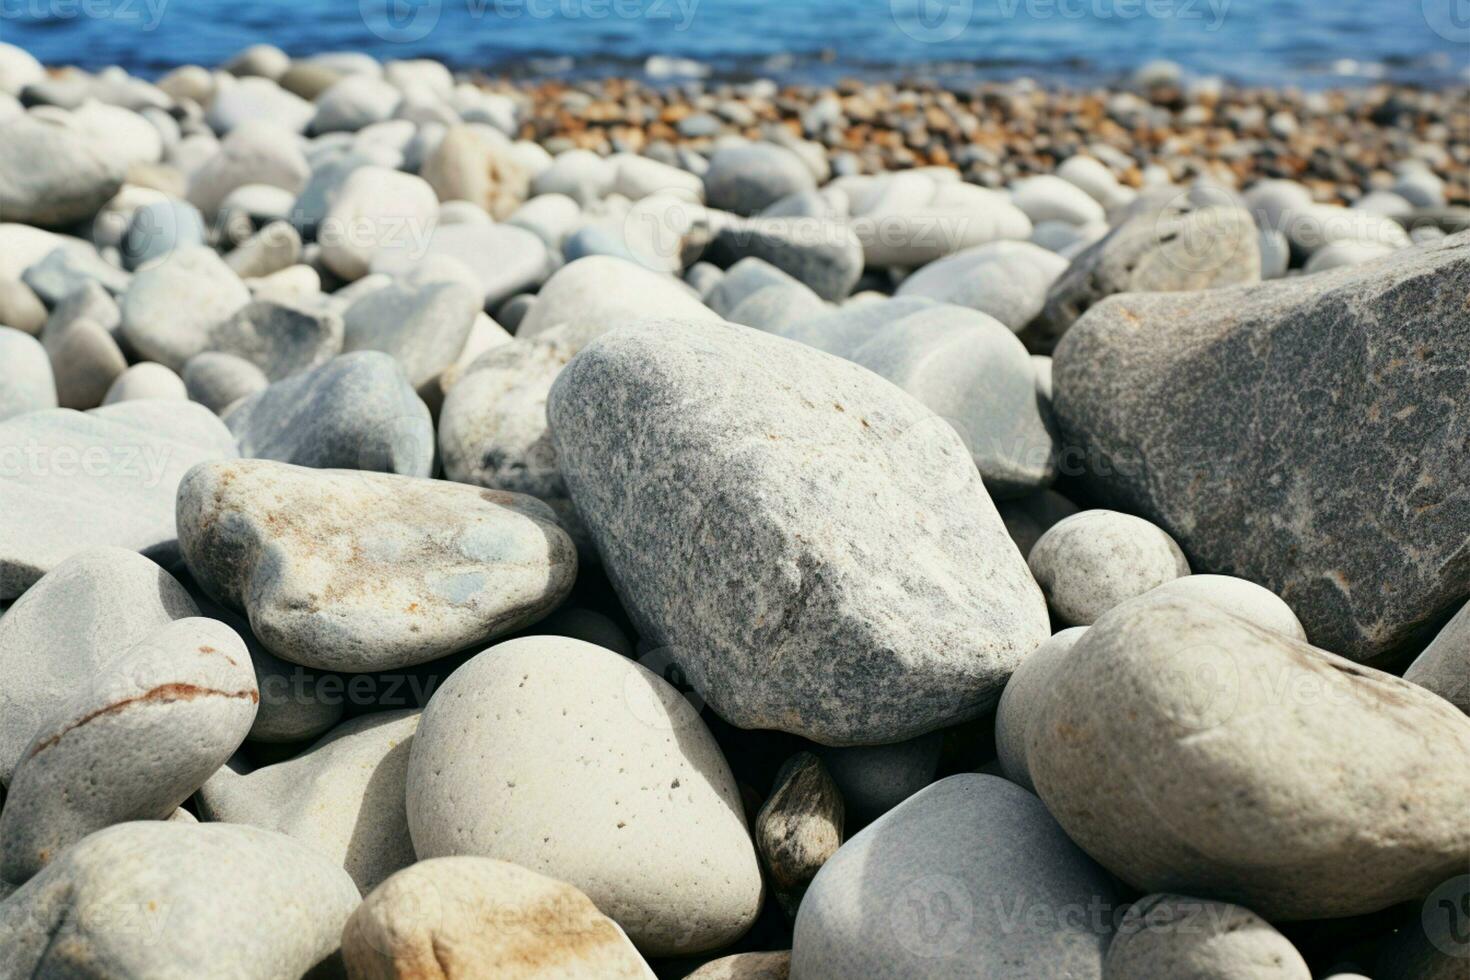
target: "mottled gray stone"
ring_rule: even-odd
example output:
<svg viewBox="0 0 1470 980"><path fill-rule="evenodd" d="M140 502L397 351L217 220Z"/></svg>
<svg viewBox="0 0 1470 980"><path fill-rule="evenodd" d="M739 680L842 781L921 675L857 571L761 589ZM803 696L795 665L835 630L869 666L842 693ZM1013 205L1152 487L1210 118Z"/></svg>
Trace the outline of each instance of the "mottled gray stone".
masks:
<svg viewBox="0 0 1470 980"><path fill-rule="evenodd" d="M106 261L89 247L62 246L53 250L40 261L26 268L22 279L46 304L54 306L89 282L95 282L114 295L124 292L129 287L130 275Z"/></svg>
<svg viewBox="0 0 1470 980"><path fill-rule="evenodd" d="M1060 520L1042 535L1028 555L1028 565L1058 620L1069 626L1090 625L1110 609L1171 580L1191 574L1188 561L1174 540L1165 532L1141 518L1106 510L1086 510Z"/></svg>
<svg viewBox="0 0 1470 980"><path fill-rule="evenodd" d="M852 838L824 866L807 893L796 922L791 965L791 980L822 980L839 975L888 980L976 975L1015 978L1101 980L1116 891L1106 874L1077 849L1034 796L995 776L954 775L919 793Z"/></svg>
<svg viewBox="0 0 1470 980"><path fill-rule="evenodd" d="M1227 980L1238 977L1253 980L1311 980L1312 972L1290 941L1252 911L1241 906L1170 894L1152 894L1134 903L1120 922L1105 959L1105 980Z"/></svg>
<svg viewBox="0 0 1470 980"><path fill-rule="evenodd" d="M200 813L206 820L252 825L282 833L311 847L313 851L341 864L364 894L415 859L407 823L404 794L411 741L421 715L417 710L373 713L343 723L294 758L243 774L222 767L199 790Z"/></svg>
<svg viewBox="0 0 1470 980"><path fill-rule="evenodd" d="M57 407L57 388L50 360L43 345L29 334L0 325L0 422L23 413Z"/></svg>
<svg viewBox="0 0 1470 980"><path fill-rule="evenodd" d="M841 308L816 318L783 325L776 333L780 335L837 356L845 357L891 324L913 314L933 307L934 303L926 298L889 299Z"/></svg>
<svg viewBox="0 0 1470 980"><path fill-rule="evenodd" d="M224 964L237 980L276 980L305 974L336 959L342 927L361 899L349 876L325 858L283 835L245 826L152 821L121 824L96 833L65 852L0 906L0 947L6 950L8 967L25 976L78 976L186 980L218 974Z"/></svg>
<svg viewBox="0 0 1470 980"><path fill-rule="evenodd" d="M992 316L1014 332L1019 332L1040 313L1050 288L1069 265L1062 257L1028 242L999 241L958 252L921 268L902 282L894 295L930 298L938 302L967 307Z"/></svg>
<svg viewBox="0 0 1470 980"><path fill-rule="evenodd" d="M256 364L234 355L215 352L204 352L193 357L185 364L182 376L188 396L219 414L239 400L264 390L271 382Z"/></svg>
<svg viewBox="0 0 1470 980"><path fill-rule="evenodd" d="M477 315L481 312L481 296L473 289L460 283L440 281L423 284L395 283L357 300L346 310L344 351L373 350L387 352L402 366L411 385L420 392L438 388L439 376L456 361L468 340Z"/></svg>
<svg viewBox="0 0 1470 980"><path fill-rule="evenodd" d="M402 368L388 355L374 350L339 356L317 368L272 384L234 404L223 418L239 442L241 455L324 469L355 469L429 477L434 459L434 433L429 410L408 384Z"/></svg>
<svg viewBox="0 0 1470 980"><path fill-rule="evenodd" d="M559 339L578 350L595 338L618 327L650 317L666 317L689 321L715 321L719 318L676 279L653 272L631 262L613 257L593 256L567 264L548 279L516 333L517 338L533 338L557 329Z"/></svg>
<svg viewBox="0 0 1470 980"><path fill-rule="evenodd" d="M167 623L82 680L41 722L9 779L6 805L0 816L0 878L22 884L82 838L105 827L132 820L165 820L227 760L244 738L255 716L258 693L244 644L227 626L212 619L188 618Z"/></svg>
<svg viewBox="0 0 1470 980"><path fill-rule="evenodd" d="M1126 603L1088 629L1050 679L1049 690L1026 729L1026 762L1041 797L1072 839L1130 885L1143 891L1171 891L1242 904L1271 921L1362 915L1419 897L1463 868L1470 855L1470 772L1462 763L1470 749L1470 720L1448 703L1401 679L1361 666L1194 600L1159 595Z"/></svg>
<svg viewBox="0 0 1470 980"><path fill-rule="evenodd" d="M759 258L785 271L826 300L837 301L847 297L862 274L864 259L863 244L845 221L814 218L761 217L722 223L709 245L708 256L712 261L727 265L748 257Z"/></svg>
<svg viewBox="0 0 1470 980"><path fill-rule="evenodd" d="M1036 715L1038 706L1049 693L1053 675L1076 643L1085 634L1087 627L1072 627L1055 634L1025 658L1010 677L1000 699L995 719L995 737L998 761L1006 778L1030 791L1035 792L1026 757L1026 731L1031 719Z"/></svg>
<svg viewBox="0 0 1470 980"><path fill-rule="evenodd" d="M116 544L165 562L178 554L174 512L174 493L185 471L197 461L234 457L236 444L228 431L208 409L190 403L146 400L115 404L83 414L63 409L30 413L0 423L0 493L0 598L18 597L40 577L72 555L92 547Z"/></svg>
<svg viewBox="0 0 1470 980"><path fill-rule="evenodd" d="M1410 665L1404 674L1404 679L1432 691L1458 707L1463 712L1470 715L1470 604L1466 604L1441 630L1431 643Z"/></svg>
<svg viewBox="0 0 1470 980"><path fill-rule="evenodd" d="M269 381L279 381L327 363L344 349L344 318L336 312L313 304L273 299L256 299L241 307L230 316L209 329L207 343L209 351L234 355L259 367Z"/></svg>
<svg viewBox="0 0 1470 980"><path fill-rule="evenodd" d="M541 284L549 270L547 246L534 233L512 225L441 224L434 228L426 243L406 249L379 252L374 258L370 271L402 276L415 264L431 256L446 255L463 262L475 276L483 295L483 306L492 307L518 293L528 291Z"/></svg>
<svg viewBox="0 0 1470 980"><path fill-rule="evenodd" d="M111 158L89 139L70 127L41 121L27 114L0 123L0 214L7 221L50 227L62 226L93 216L118 191L124 179L124 162Z"/></svg>
<svg viewBox="0 0 1470 980"><path fill-rule="evenodd" d="M813 877L842 844L844 831L843 799L837 786L817 756L805 751L789 759L778 772L773 789L758 813L755 822L754 838L775 895L788 915L794 917L802 897Z"/></svg>
<svg viewBox="0 0 1470 980"><path fill-rule="evenodd" d="M354 672L391 669L428 661L525 628L564 600L576 575L576 551L545 505L525 496L391 474L309 469L266 460L243 460L194 467L178 489L180 547L198 584L212 597L247 613L253 633L267 649L286 660L309 667Z"/></svg>
<svg viewBox="0 0 1470 980"><path fill-rule="evenodd" d="M197 208L185 201L163 200L140 207L133 214L120 246L125 268L136 269L149 261L163 257L179 249L197 246L205 243L205 230L202 216Z"/></svg>
<svg viewBox="0 0 1470 980"><path fill-rule="evenodd" d="M1261 258L1258 233L1249 213L1233 206L1193 201L1187 193L1168 189L1140 200L1128 217L1105 237L1079 254L1051 288L1044 309L1022 335L1033 349L1046 354L1083 314L1109 296L1119 293L1179 292L1261 282Z"/></svg>
<svg viewBox="0 0 1470 980"><path fill-rule="evenodd" d="M1249 578L1276 593L1293 609L1315 644L1363 661L1411 641L1423 625L1457 606L1470 591L1470 499L1461 464L1470 428L1456 374L1442 367L1470 356L1470 337L1463 328L1464 298L1470 290L1470 235L1460 235L1368 266L1240 288L1186 294L1118 297L1092 311L1058 349L1054 363L1056 412L1066 444L1087 460L1086 486L1104 502L1147 518L1176 537L1194 569Z"/></svg>
<svg viewBox="0 0 1470 980"><path fill-rule="evenodd" d="M705 305L725 319L745 300L769 288L802 285L794 276L759 257L752 256L741 259L730 266L723 275L703 296Z"/></svg>
<svg viewBox="0 0 1470 980"><path fill-rule="evenodd" d="M188 400L187 391L181 378L167 368L154 362L141 362L128 368L113 381L103 399L102 405L111 405L119 402L142 399Z"/></svg>
<svg viewBox="0 0 1470 980"><path fill-rule="evenodd" d="M212 331L251 301L248 289L211 248L201 247L179 251L136 274L121 304L123 337L137 354L179 372L191 357L209 348Z"/></svg>
<svg viewBox="0 0 1470 980"><path fill-rule="evenodd" d="M105 547L84 550L58 565L20 598L0 620L0 783L8 784L16 766L40 725L72 695L128 650L176 620L198 615L198 610L182 587L157 565L129 550Z"/></svg>
<svg viewBox="0 0 1470 980"><path fill-rule="evenodd" d="M1052 417L1036 394L1035 370L1023 344L1005 326L985 314L957 306L933 305L879 328L847 357L903 389L952 426L967 446L991 496L1000 499L1024 495L1049 485L1056 477L1056 433Z"/></svg>
<svg viewBox="0 0 1470 980"><path fill-rule="evenodd" d="M552 389L547 412L563 477L641 637L668 649L712 708L739 727L785 729L830 744L868 744L901 740L976 716L992 705L1012 667L1049 633L1043 600L994 510L962 442L947 424L904 393L856 365L754 330L731 325L662 322L616 331L592 343L567 366Z"/></svg>
<svg viewBox="0 0 1470 980"><path fill-rule="evenodd" d="M709 170L704 175L705 193L710 206L742 215L754 215L787 196L816 189L816 181L800 157L790 150L772 143L732 143L718 149L711 158Z"/></svg>
<svg viewBox="0 0 1470 980"><path fill-rule="evenodd" d="M430 700L413 741L407 787L408 821L419 858L472 854L511 862L580 887L648 955L678 955L726 946L752 924L764 898L759 865L745 822L735 781L715 740L690 704L677 690L644 667L600 647L567 638L536 636L509 641L482 653L451 674Z"/></svg>
<svg viewBox="0 0 1470 980"><path fill-rule="evenodd" d="M826 311L826 304L802 283L767 287L745 298L726 317L727 321L779 334L783 327L819 316Z"/></svg>

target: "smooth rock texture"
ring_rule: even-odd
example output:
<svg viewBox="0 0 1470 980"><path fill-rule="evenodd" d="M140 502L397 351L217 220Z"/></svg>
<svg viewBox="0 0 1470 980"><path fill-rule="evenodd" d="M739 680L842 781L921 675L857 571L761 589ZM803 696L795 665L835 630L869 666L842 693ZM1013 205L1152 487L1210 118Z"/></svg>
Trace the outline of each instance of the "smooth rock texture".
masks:
<svg viewBox="0 0 1470 980"><path fill-rule="evenodd" d="M222 767L200 788L198 798L201 814L206 820L250 825L276 831L302 842L315 852L341 864L365 895L390 875L415 862L405 814L404 791L411 742L421 714L417 711L395 711L370 714L342 723L297 756L244 774Z"/></svg>
<svg viewBox="0 0 1470 980"><path fill-rule="evenodd" d="M1064 663L1071 650L1086 632L1087 627L1072 627L1055 634L1024 659L1011 676L998 704L995 722L995 737L998 762L1006 778L1031 792L1036 792L1027 761L1026 737L1029 724L1050 692L1053 675Z"/></svg>
<svg viewBox="0 0 1470 980"><path fill-rule="evenodd" d="M472 273L483 295L483 306L490 308L518 293L530 290L545 280L549 264L547 247L535 233L509 224L478 225L466 224L442 224L435 227L425 242L414 239L410 248L379 249L374 255L370 271L383 272L397 277L409 273L414 266L436 256L447 256L461 261Z"/></svg>
<svg viewBox="0 0 1470 980"><path fill-rule="evenodd" d="M1043 310L1023 334L1032 350L1048 354L1077 319L1102 300L1117 293L1179 292L1261 282L1261 260L1258 231L1248 212L1216 201L1197 202L1186 192L1168 189L1138 203L1127 218L1102 239L1083 251L1052 286Z"/></svg>
<svg viewBox="0 0 1470 980"><path fill-rule="evenodd" d="M1191 572L1186 557L1169 535L1145 520L1126 514L1104 510L1086 510L1059 521L1043 534L1029 553L1028 565L1058 619L1069 626L1089 626L1113 607Z"/></svg>
<svg viewBox="0 0 1470 980"><path fill-rule="evenodd" d="M433 190L421 177L375 166L363 166L352 171L333 195L315 235L322 246L322 262L336 274L349 281L361 278L378 261L416 261L425 254L426 243L433 231L439 205Z"/></svg>
<svg viewBox="0 0 1470 980"><path fill-rule="evenodd" d="M143 819L160 820L169 816L236 750L251 726L259 698L246 647L228 626L211 619L191 618L172 621L110 661L49 712L9 777L6 804L0 815L0 878L21 884L85 836L114 824Z"/></svg>
<svg viewBox="0 0 1470 980"><path fill-rule="evenodd" d="M434 434L429 410L410 387L401 366L386 353L366 351L339 356L317 368L268 386L242 400L233 401L224 419L239 443L241 455L324 469L341 468L429 477L434 459Z"/></svg>
<svg viewBox="0 0 1470 980"><path fill-rule="evenodd" d="M1067 445L1079 447L1088 462L1087 486L1105 502L1151 520L1176 538L1195 570L1248 578L1280 596L1299 617L1313 643L1356 660L1368 660L1411 641L1427 623L1457 606L1470 591L1470 556L1462 545L1470 526L1470 498L1458 462L1470 433L1470 417L1460 410L1459 384L1439 366L1470 355L1470 336L1462 329L1464 296L1470 292L1470 235L1463 234L1364 266L1255 286L1190 294L1118 297L1093 310L1058 349L1054 362L1055 411Z"/></svg>
<svg viewBox="0 0 1470 980"><path fill-rule="evenodd" d="M1039 794L1070 836L1109 869L1139 890L1177 892L1242 904L1271 921L1363 915L1420 896L1462 869L1470 855L1470 774L1461 763L1470 749L1470 717L1412 684L1248 623L1205 603L1164 596L1127 602L1093 626L1071 650L1026 730L1026 760Z"/></svg>
<svg viewBox="0 0 1470 980"><path fill-rule="evenodd" d="M643 639L670 649L696 689L724 718L742 727L782 729L830 744L890 743L975 716L992 706L1011 668L1049 633L1042 599L987 497L963 443L945 423L907 395L854 365L745 327L662 323L605 335L572 360L553 387L548 412L562 476Z"/></svg>
<svg viewBox="0 0 1470 980"><path fill-rule="evenodd" d="M0 324L34 336L39 334L47 319L47 309L31 288L18 279L0 278Z"/></svg>
<svg viewBox="0 0 1470 980"><path fill-rule="evenodd" d="M481 298L475 289L460 283L440 281L419 285L396 283L362 297L346 310L344 351L374 350L386 352L402 365L410 383L417 391L438 390L440 375L457 360L469 339L476 317L481 311Z"/></svg>
<svg viewBox="0 0 1470 980"><path fill-rule="evenodd" d="M1163 583L1146 593L1150 595L1165 595L1208 602L1228 613L1242 618L1263 628L1273 630L1297 640L1307 641L1306 632L1290 608L1272 592L1246 580L1221 575L1186 575Z"/></svg>
<svg viewBox="0 0 1470 980"><path fill-rule="evenodd" d="M189 980L216 975L226 963L232 979L263 980L302 976L337 955L342 927L359 902L359 894L346 873L306 847L282 835L245 826L151 821L121 824L93 834L61 855L0 906L0 947L7 952L7 968L25 976L74 976Z"/></svg>
<svg viewBox="0 0 1470 980"><path fill-rule="evenodd" d="M122 300L122 335L137 354L178 372L190 358L209 348L211 332L252 299L247 288L211 248L199 247L179 251L138 273Z"/></svg>
<svg viewBox="0 0 1470 980"><path fill-rule="evenodd" d="M794 916L810 881L842 844L844 827L844 808L840 792L818 757L804 751L787 761L778 773L772 790L756 817L754 838L775 895L788 915Z"/></svg>
<svg viewBox="0 0 1470 980"><path fill-rule="evenodd" d="M161 561L169 561L178 554L174 515L174 493L186 470L197 462L235 457L235 441L216 417L201 405L145 400L112 405L83 414L63 409L30 413L0 423L0 533L0 598L15 599L47 572L76 553L105 544L125 547Z"/></svg>
<svg viewBox="0 0 1470 980"><path fill-rule="evenodd" d="M321 669L353 671L385 670L425 662L523 628L552 610L569 592L576 573L576 550L547 507L529 497L389 474L310 469L262 459L198 466L185 477L177 497L181 549L199 585L211 596L248 614L253 632L265 647L290 662Z"/></svg>
<svg viewBox="0 0 1470 980"><path fill-rule="evenodd" d="M57 388L49 357L43 345L29 334L16 329L0 326L0 423L16 415L57 407Z"/></svg>
<svg viewBox="0 0 1470 980"><path fill-rule="evenodd" d="M942 734L937 732L900 742L882 745L820 748L819 755L843 796L847 829L851 831L864 826L932 783L938 768L943 742Z"/></svg>
<svg viewBox="0 0 1470 980"><path fill-rule="evenodd" d="M775 202L791 195L814 190L816 186L813 176L800 157L790 150L772 143L738 143L720 147L711 157L709 170L704 176L705 194L710 206L742 215L756 214Z"/></svg>
<svg viewBox="0 0 1470 980"><path fill-rule="evenodd" d="M594 255L569 263L549 278L516 332L517 339L534 338L560 328L557 336L578 351L597 337L619 327L651 317L666 317L693 322L714 322L718 319L707 306L672 278L654 273L624 259Z"/></svg>
<svg viewBox="0 0 1470 980"><path fill-rule="evenodd" d="M653 975L617 924L603 915L585 894L568 884L509 863L480 857L463 856L430 859L396 874L371 893L349 919L343 933L343 958L353 980L404 980L421 977L464 978L487 977L522 980L556 977L566 980L643 980Z"/></svg>
<svg viewBox="0 0 1470 980"><path fill-rule="evenodd" d="M1019 332L1040 313L1050 287L1069 265L1064 258L1027 242L999 241L964 250L925 266L906 278L895 292L896 296L923 297L944 303L967 307L992 316L1014 332Z"/></svg>
<svg viewBox="0 0 1470 980"><path fill-rule="evenodd" d="M791 957L790 951L771 952L736 954L711 961L687 976L684 980L789 980Z"/></svg>
<svg viewBox="0 0 1470 980"><path fill-rule="evenodd" d="M884 980L971 975L1050 980L1060 977L1100 980L1116 894L1109 877L1072 843L1035 797L997 777L963 773L941 781L900 805L850 840L823 868L807 893L796 922L791 965L791 980L814 980L847 975Z"/></svg>
<svg viewBox="0 0 1470 980"><path fill-rule="evenodd" d="M120 246L125 267L134 271L150 261L165 257L176 250L204 244L206 235L203 218L197 208L186 202L165 199L139 208L134 212Z"/></svg>
<svg viewBox="0 0 1470 980"><path fill-rule="evenodd" d="M442 202L463 201L474 203L498 221L508 219L525 200L529 189L529 175L509 151L508 145L487 138L477 126L457 125L449 128L434 150L424 161L419 173Z"/></svg>
<svg viewBox="0 0 1470 980"><path fill-rule="evenodd" d="M805 218L760 217L721 225L711 243L707 256L713 261L729 265L751 256L759 258L783 270L808 287L823 300L836 301L846 298L860 278L864 263L864 249L856 233L844 222L833 220L824 221Z"/></svg>
<svg viewBox="0 0 1470 980"><path fill-rule="evenodd" d="M256 364L234 355L215 352L204 352L190 359L186 364L181 376L190 399L200 403L221 415L235 402L264 390L271 382Z"/></svg>
<svg viewBox="0 0 1470 980"><path fill-rule="evenodd" d="M1432 691L1470 715L1470 604L1463 607L1441 630L1430 644L1410 665L1403 675L1404 679Z"/></svg>
<svg viewBox="0 0 1470 980"><path fill-rule="evenodd" d="M722 947L738 938L756 918L763 896L760 872L733 777L715 741L688 701L658 675L601 647L566 638L539 636L510 641L484 652L451 674L428 704L413 743L407 789L409 824L419 858L467 855L498 858L565 881L583 890L649 956L684 954Z"/></svg>
<svg viewBox="0 0 1470 980"><path fill-rule="evenodd" d="M188 400L188 394L183 381L179 376L162 365L152 362L141 362L128 368L113 381L103 399L102 404L109 405L124 401L144 399Z"/></svg>
<svg viewBox="0 0 1470 980"><path fill-rule="evenodd" d="M1146 896L1131 906L1120 923L1105 960L1104 980L1154 980L1165 977L1175 980L1311 980L1312 972L1291 942L1256 914L1240 906L1177 895L1157 894Z"/></svg>
<svg viewBox="0 0 1470 980"><path fill-rule="evenodd" d="M64 226L94 215L123 185L124 162L110 156L74 128L38 120L28 114L0 123L0 217L7 221L50 227Z"/></svg>
<svg viewBox="0 0 1470 980"><path fill-rule="evenodd" d="M13 771L40 725L90 680L128 650L176 620L199 615L187 592L156 564L126 549L102 547L83 550L54 568L0 617L0 783L9 783Z"/></svg>
<svg viewBox="0 0 1470 980"><path fill-rule="evenodd" d="M208 330L208 349L212 352L234 355L258 367L270 381L278 381L325 364L344 349L344 319L335 312L304 303L272 299L257 299L241 307L231 316Z"/></svg>

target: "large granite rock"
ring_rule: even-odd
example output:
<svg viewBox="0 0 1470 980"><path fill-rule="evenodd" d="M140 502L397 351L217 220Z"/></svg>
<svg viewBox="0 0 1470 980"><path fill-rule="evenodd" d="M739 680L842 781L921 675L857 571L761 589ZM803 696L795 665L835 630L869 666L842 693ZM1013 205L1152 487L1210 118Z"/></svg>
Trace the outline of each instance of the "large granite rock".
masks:
<svg viewBox="0 0 1470 980"><path fill-rule="evenodd" d="M1470 358L1464 303L1470 288L1470 234L1436 244L1407 250L1371 265L1244 288L1185 294L1117 297L1091 311L1059 346L1054 362L1055 410L1066 443L1086 462L1085 482L1104 501L1147 518L1173 535L1196 571L1225 573L1255 581L1279 595L1299 617L1314 644L1363 661L1404 644L1470 593L1470 490L1464 478L1470 423L1457 373L1443 367Z"/></svg>
<svg viewBox="0 0 1470 980"><path fill-rule="evenodd" d="M287 834L342 865L364 895L396 871L415 861L404 805L404 791L411 741L419 720L419 711L377 712L345 722L294 758L242 774L229 767L219 769L198 791L200 814L208 820L257 826Z"/></svg>
<svg viewBox="0 0 1470 980"><path fill-rule="evenodd" d="M791 966L791 980L816 980L844 976L878 980L980 976L1015 978L1101 980L1116 893L1110 878L1070 841L1037 798L997 777L965 773L940 781L902 804L851 839L824 866L809 889L796 920Z"/></svg>
<svg viewBox="0 0 1470 980"><path fill-rule="evenodd" d="M525 496L390 474L310 469L266 460L242 460L194 467L178 488L178 526L182 552L199 585L212 597L247 613L254 633L264 646L283 659L308 667L359 672L409 666L459 651L528 626L555 608L568 594L576 574L576 550L545 505Z"/></svg>
<svg viewBox="0 0 1470 980"><path fill-rule="evenodd" d="M62 409L29 413L0 423L0 565L0 600L18 597L42 575L75 553L101 545L119 545L165 562L178 555L173 507L175 491L184 473L197 462L235 457L235 442L223 424L205 407L189 403L133 400L82 413Z"/></svg>
<svg viewBox="0 0 1470 980"><path fill-rule="evenodd" d="M434 459L434 433L429 410L410 386L402 368L390 355L375 351L363 351L340 356L319 367L274 384L233 404L223 419L239 441L241 455L324 469L339 468L429 477Z"/></svg>
<svg viewBox="0 0 1470 980"><path fill-rule="evenodd" d="M962 441L946 423L909 396L856 365L746 327L661 322L615 332L591 344L568 365L552 390L548 414L563 476L641 636L670 652L714 710L741 727L782 729L832 744L890 743L973 717L992 707L1014 665L1049 634L1043 598L997 516Z"/></svg>
<svg viewBox="0 0 1470 980"><path fill-rule="evenodd" d="M36 730L9 782L6 804L0 816L0 876L10 883L22 883L87 835L119 822L166 819L236 750L251 726L260 699L244 643L227 626L212 619L189 618L170 622L92 674L57 706Z"/></svg>
<svg viewBox="0 0 1470 980"><path fill-rule="evenodd" d="M501 859L568 882L584 891L648 955L677 955L724 947L745 932L760 910L764 888L734 779L714 738L680 691L649 670L602 647L563 637L533 636L507 642L482 653L451 674L428 703L412 745L407 788L408 819L416 853L424 859L462 854Z"/></svg>
<svg viewBox="0 0 1470 980"><path fill-rule="evenodd" d="M1022 335L1034 351L1048 353L1078 318L1103 299L1118 293L1178 292L1261 282L1261 257L1257 228L1249 212L1208 195L1196 195L1167 188L1140 200L1130 211L1130 215L1103 238L1076 256L1069 268L1052 284L1044 308Z"/></svg>
<svg viewBox="0 0 1470 980"><path fill-rule="evenodd" d="M1470 772L1463 763L1470 750L1470 718L1421 688L1242 620L1208 603L1166 596L1145 596L1119 607L1089 628L1047 680L1048 689L1025 728L1025 760L1040 796L1071 837L1110 870L1141 891L1170 891L1245 905L1269 920L1335 918L1369 913L1422 896L1470 862Z"/></svg>
<svg viewBox="0 0 1470 980"><path fill-rule="evenodd" d="M0 906L0 948L6 951L6 972L31 977L99 977L160 980L179 980L220 975L223 966L234 980L279 980L335 965L342 927L361 899L348 874L304 845L270 831L236 825L151 821L120 824L92 835L65 852Z"/></svg>

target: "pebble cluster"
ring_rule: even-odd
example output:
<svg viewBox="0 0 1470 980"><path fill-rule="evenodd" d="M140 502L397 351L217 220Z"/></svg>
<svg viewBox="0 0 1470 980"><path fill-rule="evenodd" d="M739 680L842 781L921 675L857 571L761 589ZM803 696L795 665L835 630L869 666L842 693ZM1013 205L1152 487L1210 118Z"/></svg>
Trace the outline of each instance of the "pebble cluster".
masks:
<svg viewBox="0 0 1470 980"><path fill-rule="evenodd" d="M1157 65L1117 92L1053 93L1019 82L960 93L938 87L497 83L455 77L439 63L248 49L219 69L181 68L158 80L52 68L0 43L0 977L187 978L1073 978L1077 980L1462 980L1470 968L1470 231L1470 102L1464 92L1269 93L1192 86Z"/></svg>

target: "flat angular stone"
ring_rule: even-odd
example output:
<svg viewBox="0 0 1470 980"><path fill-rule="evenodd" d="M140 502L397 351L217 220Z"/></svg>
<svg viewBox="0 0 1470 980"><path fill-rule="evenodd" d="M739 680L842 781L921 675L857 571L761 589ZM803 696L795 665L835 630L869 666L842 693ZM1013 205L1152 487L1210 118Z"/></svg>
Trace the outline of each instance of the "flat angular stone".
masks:
<svg viewBox="0 0 1470 980"><path fill-rule="evenodd" d="M571 361L553 388L547 411L561 471L624 603L644 640L668 649L712 708L740 727L781 729L832 745L896 742L971 718L993 706L1011 669L1050 633L1043 600L986 494L967 449L952 428L908 395L854 364L754 330L728 325L657 322L604 335Z"/></svg>
<svg viewBox="0 0 1470 980"><path fill-rule="evenodd" d="M387 352L402 365L410 383L417 391L438 390L439 377L459 357L469 338L477 316L481 311L481 296L469 286L453 282L431 282L424 284L394 283L359 299L346 310L344 351L373 350Z"/></svg>
<svg viewBox="0 0 1470 980"><path fill-rule="evenodd" d="M1314 644L1365 661L1413 641L1425 625L1455 608L1470 591L1470 490L1461 475L1470 426L1459 382L1441 366L1470 358L1470 333L1464 326L1464 297L1470 293L1470 235L1461 235L1360 267L1240 288L1195 293L1121 296L1095 308L1058 349L1054 362L1055 410L1065 441L1086 463L1085 483L1105 504L1147 518L1175 537L1195 570L1249 578L1280 596L1298 616Z"/></svg>
<svg viewBox="0 0 1470 980"><path fill-rule="evenodd" d="M521 629L551 611L568 594L576 573L576 551L545 505L523 496L389 474L310 469L264 460L243 460L195 467L178 489L181 549L197 582L210 596L247 613L255 636L276 655L307 667L351 671L385 670L425 662Z"/></svg>
<svg viewBox="0 0 1470 980"><path fill-rule="evenodd" d="M257 299L240 308L231 316L211 328L208 333L208 350L240 357L260 368L269 380L278 381L326 363L343 350L344 320L338 313L310 305L271 299Z"/></svg>
<svg viewBox="0 0 1470 980"><path fill-rule="evenodd" d="M322 469L341 468L429 477L434 459L434 434L429 410L410 387L401 367L388 355L374 350L339 356L317 368L275 383L233 404L223 419L239 442L241 455L250 458L269 459Z"/></svg>
<svg viewBox="0 0 1470 980"><path fill-rule="evenodd" d="M235 457L235 442L221 422L202 405L144 400L112 405L83 414L64 409L31 413L0 423L0 522L0 599L19 596L45 573L80 551L103 545L125 547L164 562L178 554L174 514L174 493L184 473L197 462Z"/></svg>
<svg viewBox="0 0 1470 980"><path fill-rule="evenodd" d="M1404 679L1434 692L1470 715L1470 604L1460 610L1443 628L1433 641L1412 663L1404 673Z"/></svg>

